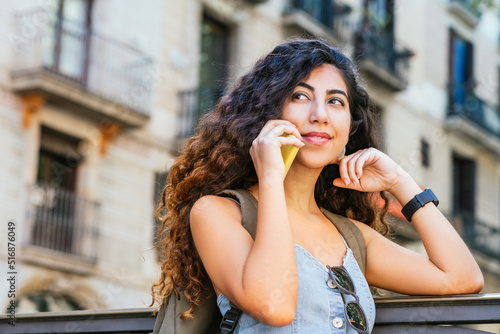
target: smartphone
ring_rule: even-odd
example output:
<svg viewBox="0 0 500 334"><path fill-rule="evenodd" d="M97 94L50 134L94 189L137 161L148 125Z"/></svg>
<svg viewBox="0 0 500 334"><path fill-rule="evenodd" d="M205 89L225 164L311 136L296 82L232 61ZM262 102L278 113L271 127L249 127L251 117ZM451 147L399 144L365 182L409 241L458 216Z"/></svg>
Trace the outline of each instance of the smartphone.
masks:
<svg viewBox="0 0 500 334"><path fill-rule="evenodd" d="M284 161L285 167L285 175L287 174L293 162L293 161L297 154L299 149L298 147L291 145L283 145L285 146L281 146L281 153ZM291 134L284 134L285 137L294 136Z"/></svg>

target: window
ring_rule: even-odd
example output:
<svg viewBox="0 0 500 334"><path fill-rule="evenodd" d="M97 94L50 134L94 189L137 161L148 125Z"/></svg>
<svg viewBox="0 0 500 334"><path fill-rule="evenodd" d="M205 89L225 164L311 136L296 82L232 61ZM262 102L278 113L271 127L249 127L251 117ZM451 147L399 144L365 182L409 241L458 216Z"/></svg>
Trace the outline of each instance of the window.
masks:
<svg viewBox="0 0 500 334"><path fill-rule="evenodd" d="M475 239L475 190L475 181L476 165L474 160L468 159L455 154L454 153L453 158L453 213L461 218L463 226L464 237L469 243L473 243Z"/></svg>
<svg viewBox="0 0 500 334"><path fill-rule="evenodd" d="M393 34L394 26L393 13L394 15L394 0L365 0L365 7L369 16L369 20L376 24L378 28L387 33Z"/></svg>
<svg viewBox="0 0 500 334"><path fill-rule="evenodd" d="M59 2L58 10L56 14L57 20L55 27L53 44L51 59L50 63L54 71L64 75L68 78L79 82L85 84L87 80L88 67L89 63L90 38L91 22L91 12L92 0L63 0Z"/></svg>
<svg viewBox="0 0 500 334"><path fill-rule="evenodd" d="M449 65L449 99L450 105L453 108L464 105L467 96L472 93L473 88L473 45L459 36L453 29L450 29Z"/></svg>
<svg viewBox="0 0 500 334"><path fill-rule="evenodd" d="M76 189L76 179L79 163L80 165L81 157L78 151L79 139L75 138L46 127L42 126L39 157L38 165L37 182L55 188L61 188L73 191Z"/></svg>
<svg viewBox="0 0 500 334"><path fill-rule="evenodd" d="M213 108L220 98L224 93L228 72L228 45L229 31L228 27L206 16L205 16L202 23L201 40L200 70L199 75L200 90L199 91L199 111L198 118L202 116L207 110Z"/></svg>
<svg viewBox="0 0 500 334"><path fill-rule="evenodd" d="M394 21L394 0L364 0L363 17L360 27L356 30L355 39L355 53L356 57L361 56L373 59L376 63L392 73L396 73L396 62L399 56L396 51L395 46Z"/></svg>
<svg viewBox="0 0 500 334"><path fill-rule="evenodd" d="M84 202L76 196L76 179L81 158L78 154L77 148L79 140L46 127L42 127L38 165L37 184L33 186L31 193L31 202L34 206L33 214L34 218L31 240L33 245L67 253L75 253L75 247L79 242L77 232L83 222L79 219Z"/></svg>
<svg viewBox="0 0 500 334"><path fill-rule="evenodd" d="M430 145L428 141L424 139L421 139L421 160L422 166L427 167L431 166L430 165Z"/></svg>
<svg viewBox="0 0 500 334"><path fill-rule="evenodd" d="M335 3L330 0L294 0L291 7L300 9L308 14L316 20L331 29L333 27L334 15L334 7Z"/></svg>

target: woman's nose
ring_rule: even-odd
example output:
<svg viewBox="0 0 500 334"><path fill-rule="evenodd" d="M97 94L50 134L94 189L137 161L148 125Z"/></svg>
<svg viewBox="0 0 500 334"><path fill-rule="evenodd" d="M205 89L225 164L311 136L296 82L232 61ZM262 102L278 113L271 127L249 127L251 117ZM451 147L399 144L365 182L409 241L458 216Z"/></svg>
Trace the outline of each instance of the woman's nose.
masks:
<svg viewBox="0 0 500 334"><path fill-rule="evenodd" d="M328 118L327 113L325 107L325 105L321 103L314 103L314 104L311 109L310 118L310 122L315 122L323 124L324 123L328 123Z"/></svg>

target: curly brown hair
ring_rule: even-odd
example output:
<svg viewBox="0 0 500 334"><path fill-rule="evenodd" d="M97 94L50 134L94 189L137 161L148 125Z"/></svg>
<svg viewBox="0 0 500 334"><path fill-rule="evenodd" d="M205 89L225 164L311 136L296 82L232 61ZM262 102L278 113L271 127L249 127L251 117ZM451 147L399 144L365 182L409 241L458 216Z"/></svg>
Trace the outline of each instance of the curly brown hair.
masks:
<svg viewBox="0 0 500 334"><path fill-rule="evenodd" d="M354 63L338 49L318 40L305 40L301 39L283 43L257 62L251 71L242 77L229 94L218 102L216 107L201 120L197 133L188 140L185 150L171 167L156 215L162 220L157 247L163 258L161 266L162 273L159 281L152 286L153 303L161 303L173 293L178 298L183 292L192 306L181 317L191 317L196 306L200 304L203 290L203 281L207 276L194 244L190 230L189 217L192 206L202 196L216 194L225 189L246 189L259 182L249 152L252 143L268 120L280 118L284 104L300 81L304 80L313 69L325 63L330 64L339 69L348 89L352 128L346 150L346 155L365 148L378 147L374 131L374 114L375 108L366 91L358 82L357 72ZM332 181L339 176L338 165L329 165L324 168L316 184L315 197L318 205L332 212L363 222L384 234L388 233L388 226L384 219L388 203L387 198L380 192L385 204L382 208L374 206L373 196L378 195L334 187Z"/></svg>

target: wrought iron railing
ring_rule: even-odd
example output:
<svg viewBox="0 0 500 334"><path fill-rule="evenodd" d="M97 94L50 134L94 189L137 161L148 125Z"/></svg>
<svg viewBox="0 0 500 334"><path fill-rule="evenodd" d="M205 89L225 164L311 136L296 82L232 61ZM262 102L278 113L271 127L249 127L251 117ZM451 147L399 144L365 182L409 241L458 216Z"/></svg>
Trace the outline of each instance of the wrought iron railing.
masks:
<svg viewBox="0 0 500 334"><path fill-rule="evenodd" d="M377 311L375 326L372 334L410 333L500 333L500 294L483 294L481 295L471 295L424 297L419 296L413 297L379 298L375 300ZM15 315L15 326L9 325L12 320L8 315L0 315L0 332L13 334L18 333L37 333L41 334L60 333L151 333L154 327L155 317L152 309L136 309L87 311L78 311L51 313L21 314ZM465 329L464 326L472 327L480 325L482 329Z"/></svg>
<svg viewBox="0 0 500 334"><path fill-rule="evenodd" d="M412 54L409 50L399 47L396 42L392 32L386 32L373 29L370 24L360 24L354 35L355 58L362 60L370 60L399 80L405 85L408 83L409 59Z"/></svg>
<svg viewBox="0 0 500 334"><path fill-rule="evenodd" d="M349 43L352 39L352 24L350 21L351 17L348 14L352 11L351 7L336 0L290 0L289 5L287 9L287 13L298 11L302 11L309 15L309 17L331 31L336 38L345 43Z"/></svg>
<svg viewBox="0 0 500 334"><path fill-rule="evenodd" d="M449 0L453 3L458 3L475 16L478 17L482 16L481 8L480 8L482 1L466 0Z"/></svg>
<svg viewBox="0 0 500 334"><path fill-rule="evenodd" d="M186 138L194 134L195 130L198 120L199 107L198 100L198 89L191 90L181 91L178 94L179 103L179 107L177 115L177 123L176 130L177 128L176 138L181 139Z"/></svg>
<svg viewBox="0 0 500 334"><path fill-rule="evenodd" d="M177 127L176 139L184 139L194 134L198 125L200 118L208 111L214 107L223 94L223 89L200 88L182 91L178 92L179 106L177 116L176 129Z"/></svg>
<svg viewBox="0 0 500 334"><path fill-rule="evenodd" d="M97 223L99 215L99 204L69 190L57 188L46 185L37 184L29 187L28 215L29 219L28 234L25 244L29 246L39 247L64 254L74 255L87 262L94 263L98 257L96 252L98 236Z"/></svg>
<svg viewBox="0 0 500 334"><path fill-rule="evenodd" d="M15 47L15 73L32 73L38 71L47 71L98 96L133 109L142 114L149 115L151 107L151 99L153 79L153 59L134 47L126 44L114 38L108 37L94 31L90 28L77 24L65 18L59 18L56 14L41 8L38 8L15 15L15 32L10 38Z"/></svg>
<svg viewBox="0 0 500 334"><path fill-rule="evenodd" d="M448 112L448 116L458 116L468 120L494 136L500 138L500 112L498 106L488 103L477 96L472 88L468 84L458 85L449 84L448 87L449 101Z"/></svg>
<svg viewBox="0 0 500 334"><path fill-rule="evenodd" d="M462 213L454 215L451 220L454 226L461 235L469 247L494 259L500 260L500 226L498 225L491 224L478 220L472 213L462 212Z"/></svg>

